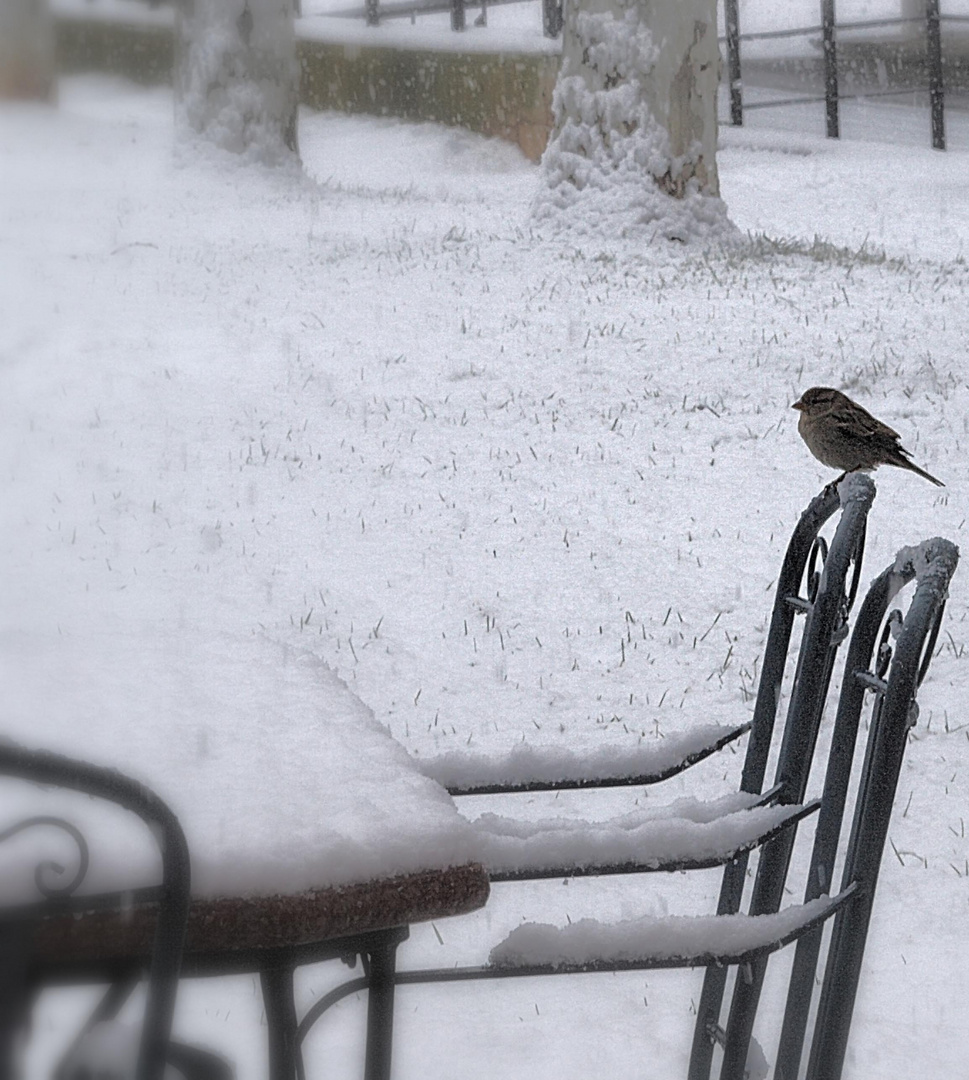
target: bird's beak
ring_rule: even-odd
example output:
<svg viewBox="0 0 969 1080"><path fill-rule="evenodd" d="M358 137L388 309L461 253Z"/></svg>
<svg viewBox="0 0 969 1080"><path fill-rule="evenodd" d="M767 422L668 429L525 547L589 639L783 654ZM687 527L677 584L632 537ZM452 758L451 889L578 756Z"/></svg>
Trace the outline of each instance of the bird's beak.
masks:
<svg viewBox="0 0 969 1080"><path fill-rule="evenodd" d="M799 411L804 411L805 407L801 399L796 402L792 404L792 408Z"/></svg>

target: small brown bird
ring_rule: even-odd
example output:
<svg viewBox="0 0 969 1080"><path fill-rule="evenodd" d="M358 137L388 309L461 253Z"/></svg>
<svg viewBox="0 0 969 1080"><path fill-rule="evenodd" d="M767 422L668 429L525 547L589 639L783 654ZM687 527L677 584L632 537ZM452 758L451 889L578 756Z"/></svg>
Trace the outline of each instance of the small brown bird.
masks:
<svg viewBox="0 0 969 1080"><path fill-rule="evenodd" d="M800 412L798 431L811 452L823 464L846 473L858 470L870 471L884 464L909 470L939 486L945 486L942 482L913 463L907 450L901 446L899 434L878 420L840 391L831 388L815 387L806 391L792 407Z"/></svg>

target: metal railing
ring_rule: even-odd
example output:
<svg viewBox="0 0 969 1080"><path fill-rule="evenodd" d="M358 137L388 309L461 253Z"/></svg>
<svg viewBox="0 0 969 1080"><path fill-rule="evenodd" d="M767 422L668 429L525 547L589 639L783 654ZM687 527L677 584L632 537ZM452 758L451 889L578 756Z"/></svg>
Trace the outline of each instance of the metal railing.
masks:
<svg viewBox="0 0 969 1080"><path fill-rule="evenodd" d="M724 33L720 39L726 45L730 117L732 126L742 126L744 109L770 108L823 101L825 105L827 137L840 138L839 101L910 94L915 89L927 89L930 103L932 147L943 151L946 147L945 124L945 94L943 72L942 23L969 24L969 16L941 15L939 0L925 0L925 15L844 22L836 21L835 0L821 0L821 21L819 25L744 34L740 31L739 0L724 0ZM924 25L928 86L877 90L860 93L842 93L839 89L837 32L894 27L912 25ZM824 96L803 96L744 104L740 44L744 41L788 38L809 35L821 35L824 82Z"/></svg>
<svg viewBox="0 0 969 1080"><path fill-rule="evenodd" d="M333 17L364 18L367 26L376 26L386 18L409 18L414 23L418 15L450 12L452 31L463 31L466 27L466 8L481 8L474 25L487 25L487 11L489 7L510 3L526 2L526 0L387 0L366 0L363 7L355 6L330 12ZM551 38L557 37L561 31L563 23L563 0L542 0L542 20L544 36Z"/></svg>

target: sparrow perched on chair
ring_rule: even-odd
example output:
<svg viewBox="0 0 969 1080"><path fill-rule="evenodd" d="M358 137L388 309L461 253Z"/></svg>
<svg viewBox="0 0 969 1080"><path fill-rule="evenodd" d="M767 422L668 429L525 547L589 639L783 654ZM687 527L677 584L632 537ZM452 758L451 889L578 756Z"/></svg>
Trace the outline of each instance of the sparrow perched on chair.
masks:
<svg viewBox="0 0 969 1080"><path fill-rule="evenodd" d="M812 454L826 466L848 472L859 470L870 471L884 464L909 470L939 486L945 486L942 482L913 463L908 452L900 443L900 434L875 418L862 407L834 388L815 387L806 391L792 407L800 412L798 431Z"/></svg>

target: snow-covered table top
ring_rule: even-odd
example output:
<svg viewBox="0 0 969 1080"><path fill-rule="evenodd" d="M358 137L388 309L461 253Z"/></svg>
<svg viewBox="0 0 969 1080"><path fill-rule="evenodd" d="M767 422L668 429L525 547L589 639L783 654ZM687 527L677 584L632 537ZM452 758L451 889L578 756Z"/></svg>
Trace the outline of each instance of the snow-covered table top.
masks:
<svg viewBox="0 0 969 1080"><path fill-rule="evenodd" d="M195 897L288 895L469 863L471 830L441 786L417 772L405 750L376 722L370 710L318 659L254 636L238 637L175 626L164 620L154 628L62 634L55 628L6 634L0 654L0 731L19 743L117 767L151 786L177 813L190 845ZM31 813L62 813L91 840L92 862L83 889L92 892L155 884L159 874L157 848L138 819L86 796L46 791L6 778L0 803L0 829ZM0 859L28 859L34 855L72 861L71 845L54 830L33 830L31 835L2 845ZM0 873L0 900L27 899L32 881Z"/></svg>

